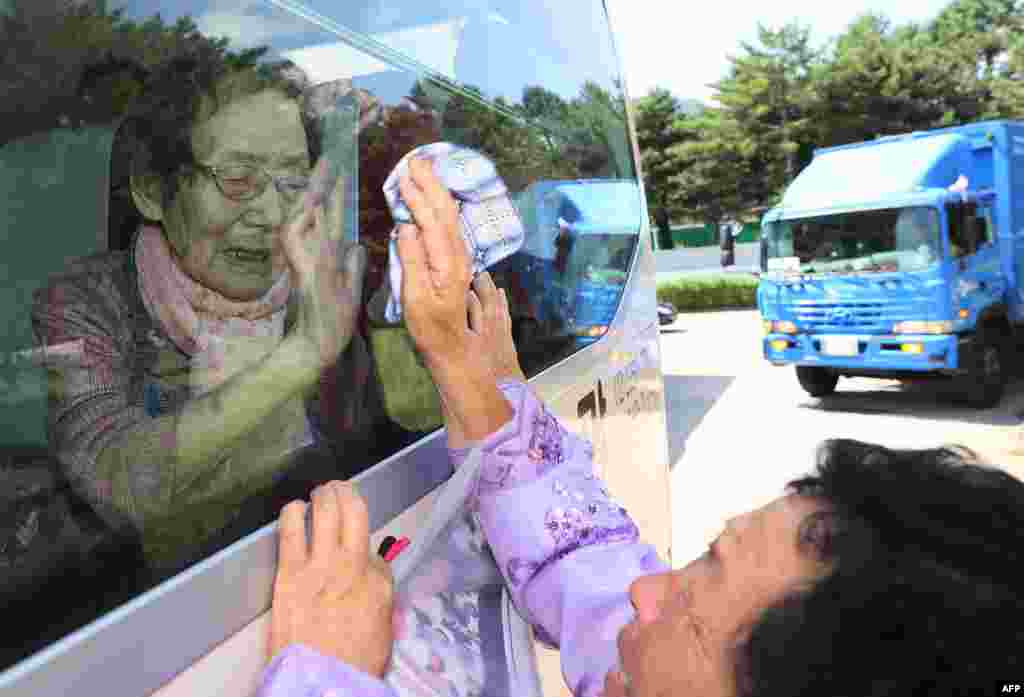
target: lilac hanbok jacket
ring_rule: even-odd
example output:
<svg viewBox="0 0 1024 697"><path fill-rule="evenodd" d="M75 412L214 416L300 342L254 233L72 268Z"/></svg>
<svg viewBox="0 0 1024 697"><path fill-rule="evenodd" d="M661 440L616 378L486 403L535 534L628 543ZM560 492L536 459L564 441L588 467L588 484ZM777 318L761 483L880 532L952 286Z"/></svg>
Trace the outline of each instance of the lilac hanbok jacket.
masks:
<svg viewBox="0 0 1024 697"><path fill-rule="evenodd" d="M515 697L516 688L489 680L487 615L489 602L487 593L459 591L487 587L485 567L493 568L494 581L509 597L520 617L531 625L536 639L560 649L563 676L575 696L590 697L601 694L606 674L618 667L617 637L619 630L635 616L628 594L633 579L668 569L652 547L639 542L637 528L625 510L611 499L602 481L594 476L591 444L567 431L523 383L509 381L499 385L516 412L511 421L474 448L480 459L465 505L465 520L450 525L445 559L431 564L414 581L396 588L394 653L387 673L382 680L305 646L293 644L275 656L262 677L259 697L403 697L407 695L467 697ZM463 464L470 451L450 451L456 468ZM465 560L487 558L487 567L469 564Z"/></svg>

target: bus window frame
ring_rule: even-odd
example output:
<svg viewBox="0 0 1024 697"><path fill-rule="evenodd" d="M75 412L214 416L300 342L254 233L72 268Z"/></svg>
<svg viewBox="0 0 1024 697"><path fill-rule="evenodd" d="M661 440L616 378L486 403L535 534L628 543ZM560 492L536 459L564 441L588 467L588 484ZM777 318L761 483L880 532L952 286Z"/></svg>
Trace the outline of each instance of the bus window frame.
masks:
<svg viewBox="0 0 1024 697"><path fill-rule="evenodd" d="M137 696L157 689L269 608L277 562L277 522L265 526L9 668L0 675L0 696L90 694ZM368 503L371 531L378 530L447 480L452 472L443 430L436 431L354 477ZM181 617L202 617L204 621L182 624ZM110 674L119 675L115 685L110 679Z"/></svg>

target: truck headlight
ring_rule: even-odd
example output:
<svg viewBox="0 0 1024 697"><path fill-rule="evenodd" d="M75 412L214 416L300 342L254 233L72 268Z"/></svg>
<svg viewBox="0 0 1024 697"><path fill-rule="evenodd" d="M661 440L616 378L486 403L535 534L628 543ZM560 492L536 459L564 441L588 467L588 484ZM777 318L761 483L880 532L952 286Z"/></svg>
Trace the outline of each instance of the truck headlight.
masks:
<svg viewBox="0 0 1024 697"><path fill-rule="evenodd" d="M948 320L942 321L905 321L895 323L892 330L894 334L932 334L937 335L953 333L953 322Z"/></svg>
<svg viewBox="0 0 1024 697"><path fill-rule="evenodd" d="M781 320L763 320L762 324L765 334L775 333L794 334L798 333L795 323L791 321Z"/></svg>

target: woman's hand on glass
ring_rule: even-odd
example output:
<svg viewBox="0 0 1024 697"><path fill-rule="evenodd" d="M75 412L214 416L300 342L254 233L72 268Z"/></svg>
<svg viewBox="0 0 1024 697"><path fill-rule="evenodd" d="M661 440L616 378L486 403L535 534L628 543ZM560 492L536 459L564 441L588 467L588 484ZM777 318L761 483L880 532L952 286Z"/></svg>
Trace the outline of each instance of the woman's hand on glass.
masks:
<svg viewBox="0 0 1024 697"><path fill-rule="evenodd" d="M513 414L512 407L496 386L492 356L495 347L486 344L480 333L471 329L468 314L471 274L470 258L459 227L458 209L454 200L433 172L429 162L414 159L410 163L410 176L400 179L401 193L417 224L399 226L398 249L403 272L401 295L406 325L424 359L439 393L451 447L460 447L493 434L510 420Z"/></svg>
<svg viewBox="0 0 1024 697"><path fill-rule="evenodd" d="M409 176L400 179L400 192L417 224L398 225L398 248L403 270L401 296L406 325L428 365L434 369L464 362L471 354L471 337L467 317L468 294L472 275L469 256L460 230L457 204L435 174L429 161L413 158L409 165Z"/></svg>
<svg viewBox="0 0 1024 697"><path fill-rule="evenodd" d="M371 675L383 677L390 658L393 638L393 580L389 565L378 557L370 554L368 513L365 501L351 485L334 480L313 490L311 532L307 541L306 504L299 501L288 504L281 512L279 526L279 562L273 593L269 650L271 658L290 645L299 644L340 660Z"/></svg>
<svg viewBox="0 0 1024 697"><path fill-rule="evenodd" d="M521 368L512 334L512 322L506 292L495 285L489 273L485 271L479 274L473 283L468 298L469 320L473 340L477 344L480 355L490 358L493 374L497 383L510 379L525 382L526 377Z"/></svg>
<svg viewBox="0 0 1024 697"><path fill-rule="evenodd" d="M292 276L293 287L299 294L298 319L289 337L317 356L317 373L333 365L348 345L355 331L361 306L363 282L366 269L366 252L358 243L342 241L344 202L344 177L338 178L331 191L324 192L328 163L322 159L314 172L310 191L306 196L298 216L287 225L282 236L282 245ZM333 200L326 211L323 202L328 195Z"/></svg>

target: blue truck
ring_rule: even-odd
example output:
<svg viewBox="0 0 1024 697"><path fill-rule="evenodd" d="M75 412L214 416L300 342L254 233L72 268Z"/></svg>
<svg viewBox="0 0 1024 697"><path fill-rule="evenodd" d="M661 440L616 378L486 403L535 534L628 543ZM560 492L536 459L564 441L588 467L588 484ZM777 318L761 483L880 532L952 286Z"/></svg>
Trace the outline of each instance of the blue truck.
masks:
<svg viewBox="0 0 1024 697"><path fill-rule="evenodd" d="M976 408L989 408L999 403L1017 354L1017 331L1024 322L1024 122L992 121L890 137L816 151L811 162L788 187L780 204L766 213L762 223L761 270L756 300L764 326L763 354L774 365L794 364L801 387L818 398L834 392L841 376L905 379L936 377L955 381L962 401Z"/></svg>
<svg viewBox="0 0 1024 697"><path fill-rule="evenodd" d="M524 302L517 303L512 299L512 314L524 313L541 325L536 334L550 338L570 338L576 346L592 344L606 333L615 315L638 239L643 212L639 189L633 180L592 180L540 180L511 196L526 228L526 238L521 251L509 260L509 265L518 269L516 277L524 282ZM667 311L659 307L659 320Z"/></svg>

